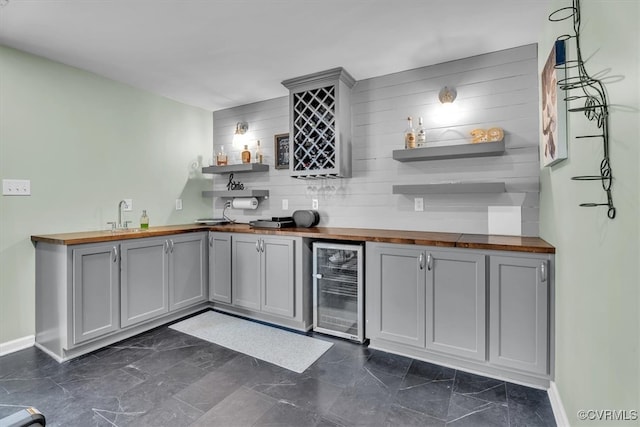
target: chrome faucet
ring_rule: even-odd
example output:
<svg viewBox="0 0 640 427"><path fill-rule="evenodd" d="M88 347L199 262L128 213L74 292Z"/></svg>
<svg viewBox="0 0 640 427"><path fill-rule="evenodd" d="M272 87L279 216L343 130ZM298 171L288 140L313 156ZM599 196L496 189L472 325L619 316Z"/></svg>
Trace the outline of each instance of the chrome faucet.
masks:
<svg viewBox="0 0 640 427"><path fill-rule="evenodd" d="M126 228L126 224L123 224L122 219L123 206L124 207L126 207L126 202L125 200L121 200L119 203L118 208L118 217L117 228Z"/></svg>

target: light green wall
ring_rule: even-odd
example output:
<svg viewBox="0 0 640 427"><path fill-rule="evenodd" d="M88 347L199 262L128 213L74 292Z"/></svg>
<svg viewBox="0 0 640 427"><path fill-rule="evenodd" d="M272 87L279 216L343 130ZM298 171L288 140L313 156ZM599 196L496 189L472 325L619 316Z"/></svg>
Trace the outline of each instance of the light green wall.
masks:
<svg viewBox="0 0 640 427"><path fill-rule="evenodd" d="M0 197L0 344L34 334L34 249L29 235L101 229L116 218L118 201L123 198L133 198L133 212L127 212L126 219L138 224L142 209L147 209L152 226L192 222L196 218L211 214L211 201L200 197L200 190L210 187L197 172L199 157L211 158L212 113L136 89L87 72L8 48L0 46L0 178L31 179L31 197ZM175 212L175 198L182 198L184 210Z"/></svg>
<svg viewBox="0 0 640 427"><path fill-rule="evenodd" d="M602 202L607 199L598 182L578 182L570 180L574 175L598 174L602 153L601 143L598 139L575 140L576 135L592 134L594 127L581 113L569 113L569 159L553 167L541 169L541 202L540 221L541 237L556 246L556 383L570 423L580 424L575 413L581 409L640 410L640 291L640 235L639 222L640 178L638 172L640 161L640 8L640 2L615 0L581 0L582 20L581 47L587 70L592 75L604 76L610 104L610 157L614 175L613 196L618 216L613 220L606 219L606 208L579 208L578 204L584 202ZM548 23L539 43L539 69L541 69L555 37L570 32L569 21ZM556 7L569 6L571 1L553 1ZM583 421L584 425L603 425L603 421ZM569 50L569 58L576 58L573 46ZM637 423L626 421L622 425L633 425Z"/></svg>

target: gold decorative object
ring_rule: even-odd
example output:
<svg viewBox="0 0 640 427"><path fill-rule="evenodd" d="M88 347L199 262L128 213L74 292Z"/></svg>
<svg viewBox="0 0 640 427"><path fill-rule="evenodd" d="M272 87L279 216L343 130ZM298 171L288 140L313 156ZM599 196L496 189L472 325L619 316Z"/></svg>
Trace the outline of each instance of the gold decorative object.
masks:
<svg viewBox="0 0 640 427"><path fill-rule="evenodd" d="M472 143L488 142L487 141L487 134L486 130L482 129L475 129L470 132L470 133L472 137Z"/></svg>
<svg viewBox="0 0 640 427"><path fill-rule="evenodd" d="M487 130L478 128L471 131L470 133L472 137L472 143L493 142L501 141L504 137L504 133L503 129L498 127L494 127Z"/></svg>

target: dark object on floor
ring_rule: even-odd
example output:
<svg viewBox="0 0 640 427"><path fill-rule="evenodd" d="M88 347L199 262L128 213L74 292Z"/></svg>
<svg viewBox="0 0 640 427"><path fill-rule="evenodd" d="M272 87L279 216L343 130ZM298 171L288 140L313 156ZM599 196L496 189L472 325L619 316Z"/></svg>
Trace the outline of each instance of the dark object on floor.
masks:
<svg viewBox="0 0 640 427"><path fill-rule="evenodd" d="M25 427L29 426L38 427L38 426L43 427L47 424L44 415L39 412L36 408L30 407L0 419L0 427Z"/></svg>

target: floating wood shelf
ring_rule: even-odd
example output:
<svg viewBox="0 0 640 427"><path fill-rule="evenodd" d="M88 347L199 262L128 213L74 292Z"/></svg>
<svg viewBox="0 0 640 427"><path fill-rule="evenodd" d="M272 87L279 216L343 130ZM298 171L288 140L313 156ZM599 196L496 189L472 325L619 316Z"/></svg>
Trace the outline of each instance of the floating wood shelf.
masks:
<svg viewBox="0 0 640 427"><path fill-rule="evenodd" d="M432 184L398 185L393 185L392 190L393 194L417 195L434 194L462 194L485 193L502 193L506 192L506 187L504 182L470 182L468 183L454 183Z"/></svg>
<svg viewBox="0 0 640 427"><path fill-rule="evenodd" d="M213 197L230 198L253 197L262 197L267 198L269 195L269 190L257 190L236 190L228 191L224 190L218 191L203 191L201 196L210 198Z"/></svg>
<svg viewBox="0 0 640 427"><path fill-rule="evenodd" d="M505 145L504 141L450 145L446 146L424 147L412 149L402 149L393 151L393 159L402 162L421 161L426 160L447 159L469 157L476 157L495 156L502 155L505 150Z"/></svg>
<svg viewBox="0 0 640 427"><path fill-rule="evenodd" d="M269 165L260 163L244 163L240 164L236 164L220 166L214 165L202 168L202 172L208 174L223 174L232 173L255 172L261 172L269 170Z"/></svg>

